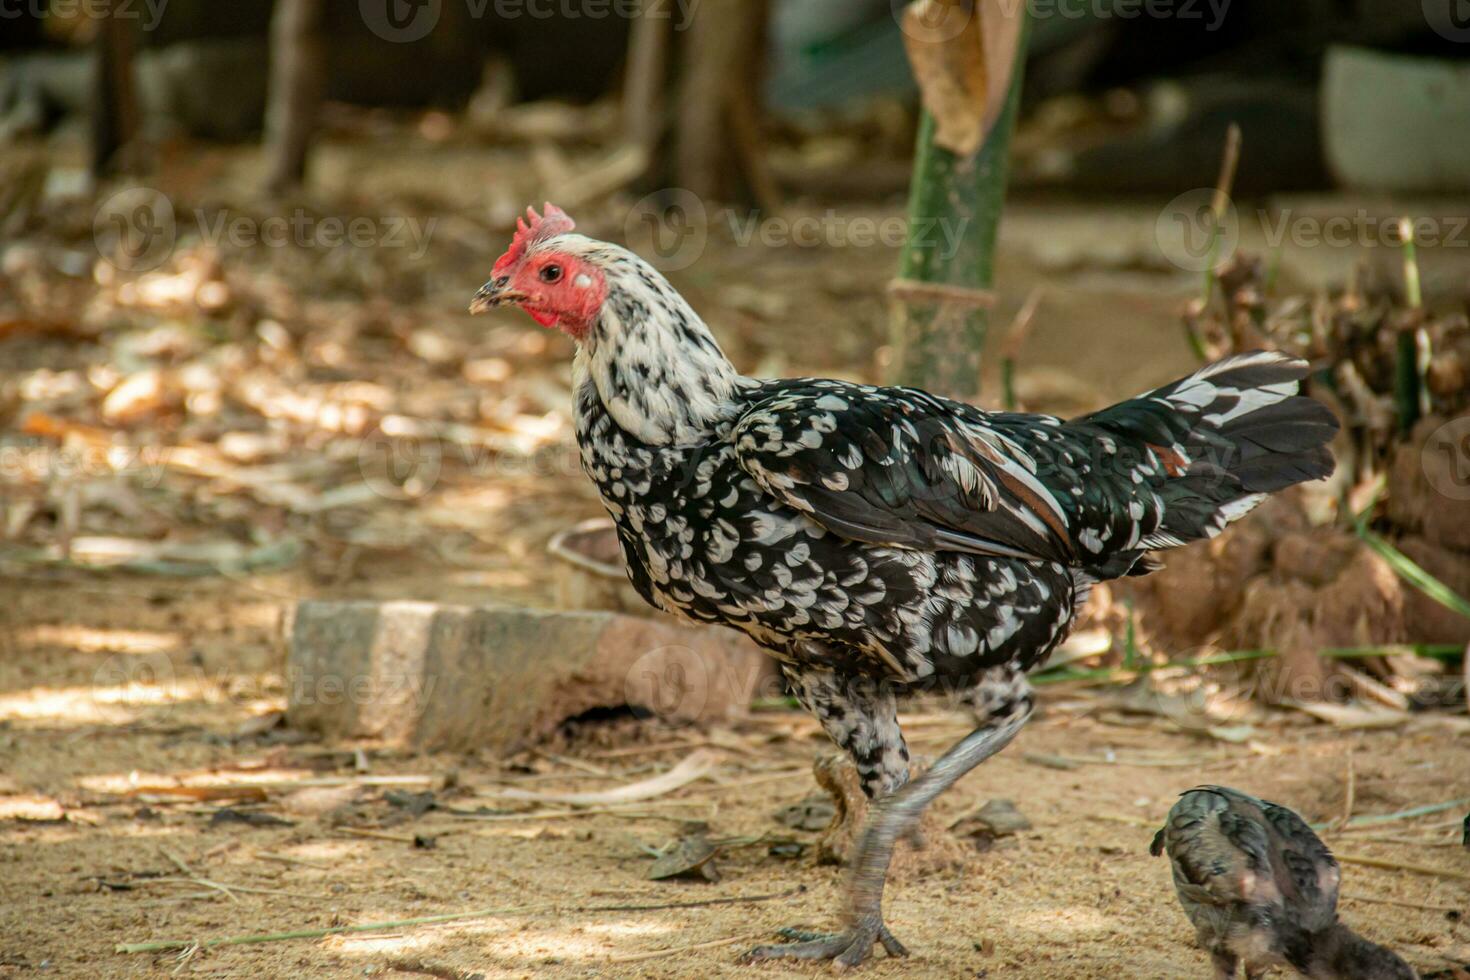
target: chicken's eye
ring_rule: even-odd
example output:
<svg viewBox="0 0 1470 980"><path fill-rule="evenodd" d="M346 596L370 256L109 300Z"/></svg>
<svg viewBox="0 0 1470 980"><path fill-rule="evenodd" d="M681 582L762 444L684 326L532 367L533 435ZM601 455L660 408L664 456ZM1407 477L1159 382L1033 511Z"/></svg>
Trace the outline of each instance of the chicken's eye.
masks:
<svg viewBox="0 0 1470 980"><path fill-rule="evenodd" d="M557 283L562 277L562 268L558 265L552 264L542 267L539 273L539 277L543 282L550 283Z"/></svg>

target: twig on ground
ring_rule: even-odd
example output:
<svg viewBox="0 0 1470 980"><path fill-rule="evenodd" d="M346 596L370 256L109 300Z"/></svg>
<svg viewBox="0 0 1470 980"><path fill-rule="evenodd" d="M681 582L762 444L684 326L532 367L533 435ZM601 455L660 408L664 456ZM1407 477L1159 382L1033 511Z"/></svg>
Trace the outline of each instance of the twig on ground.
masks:
<svg viewBox="0 0 1470 980"><path fill-rule="evenodd" d="M210 800L230 798L250 798L263 801L269 793L309 788L324 788L346 786L409 786L432 787L439 784L441 777L422 775L359 775L350 777L309 777L296 780L242 781L200 784L176 784L146 783L130 787L125 791L113 795L125 798L144 796L174 796L194 800Z"/></svg>
<svg viewBox="0 0 1470 980"><path fill-rule="evenodd" d="M657 743L652 745L634 746L599 751L591 754L601 759L609 759L677 750L690 750L702 747L707 747L713 744L707 739L702 738L673 742Z"/></svg>
<svg viewBox="0 0 1470 980"><path fill-rule="evenodd" d="M1400 692L1377 680L1347 663L1342 663L1340 668L1354 690L1360 695L1401 712L1410 710L1411 706L1409 698Z"/></svg>
<svg viewBox="0 0 1470 980"><path fill-rule="evenodd" d="M515 813L501 813L485 814L462 812L454 812L447 814L458 819L486 822L510 822L535 819L563 819L602 815L620 817L646 817L664 819L686 819L682 817L672 818L647 811L647 807L705 808L710 805L704 800L650 800L640 804L640 810L624 809L625 805L583 808L566 810L534 810Z"/></svg>
<svg viewBox="0 0 1470 980"><path fill-rule="evenodd" d="M510 799L588 805L643 801L668 794L709 774L719 760L715 752L705 749L697 749L667 772L647 779L602 791L561 793L553 792L536 792L514 788L482 791L480 795Z"/></svg>
<svg viewBox="0 0 1470 980"><path fill-rule="evenodd" d="M1335 856L1340 863L1347 863L1387 870L1397 870L1430 876L1470 881L1470 872L1457 871L1446 868L1439 868L1387 859L1361 855L1337 853Z"/></svg>
<svg viewBox="0 0 1470 980"><path fill-rule="evenodd" d="M1458 840L1433 840L1422 838L1401 837L1382 835L1362 835L1354 837L1355 841L1407 846L1412 846L1418 848L1430 847L1463 848L1463 844Z"/></svg>
<svg viewBox="0 0 1470 980"><path fill-rule="evenodd" d="M758 932L728 937L711 941L644 952L612 955L605 961L609 963L629 963L645 961L695 951L725 946L758 939L766 935L767 930Z"/></svg>
<svg viewBox="0 0 1470 980"><path fill-rule="evenodd" d="M161 882L177 882L186 880L218 891L222 893L233 902L241 901L230 886L203 878L187 863L181 858L164 847L160 846L159 851L168 861L176 866L186 877L182 879L174 878L158 878L153 880Z"/></svg>
<svg viewBox="0 0 1470 980"><path fill-rule="evenodd" d="M261 859L310 868L317 870L328 871L332 870L331 866L325 864L278 853L268 852L256 852L255 856Z"/></svg>
<svg viewBox="0 0 1470 980"><path fill-rule="evenodd" d="M1387 814L1363 815L1350 819L1347 829L1372 826L1424 816L1460 808L1470 803L1470 797L1464 797L1438 803L1422 805ZM1456 821L1433 826L1448 826L1459 821L1457 817Z"/></svg>
<svg viewBox="0 0 1470 980"><path fill-rule="evenodd" d="M1349 826L1352 818L1352 812L1355 800L1356 782L1352 750L1348 751L1346 758L1345 794L1343 813L1338 822L1338 828Z"/></svg>
<svg viewBox="0 0 1470 980"><path fill-rule="evenodd" d="M1450 913L1463 913L1465 909L1454 906L1415 902L1380 896L1344 892L1339 895L1341 899L1378 904L1383 904L1427 911Z"/></svg>
<svg viewBox="0 0 1470 980"><path fill-rule="evenodd" d="M239 892L295 898L314 901L322 901L331 897L326 895L294 892L285 890L220 882L194 875L186 877L164 877L149 879L150 882L175 884L189 882L217 889L238 901L238 897L231 893Z"/></svg>
<svg viewBox="0 0 1470 980"><path fill-rule="evenodd" d="M605 768L573 757L564 756L539 749L533 749L534 754L548 761L583 771L583 772L601 777L612 777L618 775Z"/></svg>

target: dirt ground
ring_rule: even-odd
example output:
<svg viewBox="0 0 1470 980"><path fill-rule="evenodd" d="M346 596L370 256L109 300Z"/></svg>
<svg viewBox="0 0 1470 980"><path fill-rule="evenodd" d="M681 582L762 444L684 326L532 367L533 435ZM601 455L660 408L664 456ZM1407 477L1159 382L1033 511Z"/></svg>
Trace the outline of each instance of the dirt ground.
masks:
<svg viewBox="0 0 1470 980"><path fill-rule="evenodd" d="M249 724L282 702L278 581L241 596L237 586L163 587L127 580L6 588L2 600L16 628L0 665L0 748L6 793L30 793L56 802L0 824L0 973L19 977L244 976L709 976L814 974L815 966L737 967L735 953L791 924L820 928L833 921L840 871L769 853L774 841L815 842L816 834L779 825L773 813L816 792L809 761L827 749L813 722L798 712L762 712L716 731L669 727L657 720L584 722L553 743L504 761L480 755L404 755L363 746L369 776L427 776L440 804L472 812L496 786L595 789L642 777L704 745L727 746L712 776L624 814L477 820L432 810L416 818L385 800L391 787L363 785L350 746L322 744ZM1354 770L1354 814L1381 814L1470 794L1470 734L1432 715L1394 732L1349 732L1278 716L1249 747L1189 737L1154 719L1098 710L1100 701L1055 687L1045 690L1040 716L1013 745L936 804L944 825L992 797L1013 799L1034 827L983 852L967 842L942 841L954 863L901 877L889 890L888 921L915 953L908 962L873 961L870 976L1202 977L1207 966L1173 897L1166 864L1146 854L1152 831L1180 790L1201 782L1226 783L1292 805L1314 820L1342 814L1347 766ZM1457 844L1457 811L1326 836L1338 852L1437 867L1458 879L1346 864L1344 895L1470 909L1470 862ZM1425 971L1470 959L1470 929L1456 914L1345 897L1343 915L1370 937L1402 950ZM647 881L651 862L639 845L664 845L687 818L708 821L711 837L766 838L720 854L720 882ZM464 921L198 951L180 963L176 952L116 954L116 943L214 938L383 922L479 910L502 911ZM210 818L229 798L198 802L165 794L168 774L195 774L190 783L270 784L269 801L235 806L290 822L264 827ZM99 688L92 679L110 656L165 653L176 670L172 685ZM906 724L918 754L932 756L963 730L960 718L929 709ZM1044 756L1113 760L1060 771L1036 760ZM710 902L701 908L595 911L598 907ZM707 943L718 944L645 960L639 955ZM232 887L231 892L188 881L191 876Z"/></svg>
<svg viewBox="0 0 1470 980"><path fill-rule="evenodd" d="M815 793L810 761L829 747L806 715L773 709L709 730L620 717L579 721L552 742L504 759L486 753L409 755L381 746L327 743L272 725L285 700L282 615L303 596L354 596L550 603L552 576L542 549L552 531L599 512L587 486L570 467L459 469L447 465L433 494L405 505L308 515L219 484L180 496L191 532L293 528L308 550L290 570L186 579L89 571L18 552L0 566L0 977L611 976L681 977L813 975L819 966L735 966L737 952L792 924L822 929L835 921L841 872L812 863L816 832L786 828L773 814ZM888 892L888 922L915 954L906 963L874 958L868 976L1169 978L1207 974L1161 862L1147 856L1149 838L1178 792L1203 781L1229 784L1294 807L1312 820L1381 814L1470 796L1470 734L1462 716L1426 712L1391 730L1346 731L1283 712L1254 718L1255 736L1241 745L1187 734L1159 718L1116 710L1106 693L1060 684L1044 690L1040 715L1011 747L936 803L943 827L992 797L1013 800L1033 827L986 850L949 834L935 846L953 861L901 873ZM240 306L285 320L311 367L296 389L380 381L397 398L463 402L466 389L484 392L483 416L535 422L536 448L566 455L565 345L511 316L471 322L461 311L494 257L480 232L445 226L409 299L392 295L405 279L266 256L272 287L326 295L320 308L290 309L250 296ZM1190 367L1176 315L1197 277L1132 265L1062 272L1035 259L1055 214L1016 203L998 273L1004 322L1037 284L1048 290L1022 364L1020 395L1033 407L1075 412L1165 381ZM704 260L675 279L751 373L877 376L883 354L883 286L895 265L891 249L777 249L712 240ZM1453 910L1470 908L1470 859L1457 841L1466 806L1326 835L1339 853L1440 869L1441 875L1345 864L1343 915L1370 937L1399 949L1426 973L1470 960L1470 929ZM418 157L326 147L319 178L372 199L444 212L483 206L488 189L539 201L510 168L525 155L439 153L435 179L462 199L424 201ZM719 754L710 776L626 812L551 817L498 812L497 787L590 790L648 777L704 746ZM2 340L12 369L40 379L83 371L97 344L152 329L178 312L134 303L84 342L51 333ZM650 856L694 819L723 839L718 882L649 881ZM117 944L214 939L454 915L465 919L267 943L123 954ZM187 170L158 179L183 201L203 180L216 189L253 180L249 155L196 154ZM965 730L959 717L923 704L905 726L918 756L932 758ZM91 407L59 395L51 411L90 420ZM383 286L365 315L354 275ZM488 365L471 386L445 363ZM97 290L86 280L69 283L80 309ZM428 790L438 807L416 815L414 794ZM271 418L295 438L308 422ZM617 231L593 216L589 232ZM870 213L901 214L898 201Z"/></svg>

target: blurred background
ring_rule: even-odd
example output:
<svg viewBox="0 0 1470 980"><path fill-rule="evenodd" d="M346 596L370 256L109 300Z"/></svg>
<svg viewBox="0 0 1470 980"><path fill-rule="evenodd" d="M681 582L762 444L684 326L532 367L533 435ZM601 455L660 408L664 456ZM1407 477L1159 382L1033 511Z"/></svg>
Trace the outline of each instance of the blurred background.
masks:
<svg viewBox="0 0 1470 980"><path fill-rule="evenodd" d="M629 245L664 271L711 325L735 364L752 376L819 374L876 382L896 376L894 280L905 263L910 193L924 194L922 105L945 115L914 56L896 0L0 0L0 759L0 798L40 792L66 814L86 798L68 779L217 764L221 755L300 742L286 720L290 613L301 599L425 600L645 613L627 593L571 442L570 343L510 310L471 320L465 310L527 205L558 204L588 234ZM932 382L985 405L1075 415L1166 381L1213 355L1269 344L1312 358L1315 390L1346 422L1333 482L1274 502L1221 544L1184 551L1163 574L1099 594L1065 669L1101 671L1251 649L1271 656L1246 682L1304 676L1372 716L1317 715L1351 729L1393 726L1428 705L1464 713L1454 685L1470 633L1470 327L1470 8L1455 0L1033 0L1017 59L1018 110L986 136L999 175L963 177L1005 206L982 276L954 274L986 297L983 338L962 371ZM967 225L939 222L934 247L952 259Z"/></svg>

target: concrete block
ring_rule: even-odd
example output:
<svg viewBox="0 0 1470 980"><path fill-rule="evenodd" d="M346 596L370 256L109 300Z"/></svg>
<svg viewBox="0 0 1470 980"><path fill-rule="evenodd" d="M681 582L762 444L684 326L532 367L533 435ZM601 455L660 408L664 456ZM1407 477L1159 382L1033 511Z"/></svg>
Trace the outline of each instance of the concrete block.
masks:
<svg viewBox="0 0 1470 980"><path fill-rule="evenodd" d="M1326 55L1321 86L1325 151L1332 172L1343 184L1356 189L1376 191L1461 194L1470 187L1470 70L1463 60L1410 57L1345 46L1333 46ZM1466 241L1441 241L1454 232L1440 225L1432 229L1437 244L1464 247ZM1456 32L1460 41L1470 40L1470 32L1462 25L1430 25Z"/></svg>
<svg viewBox="0 0 1470 980"><path fill-rule="evenodd" d="M288 723L332 737L368 738L428 749L513 748L551 732L561 721L598 707L635 706L674 721L717 720L742 712L754 696L776 694L773 664L750 640L732 631L606 612L565 612L501 606L444 605L424 602L306 601L299 604L289 625Z"/></svg>

